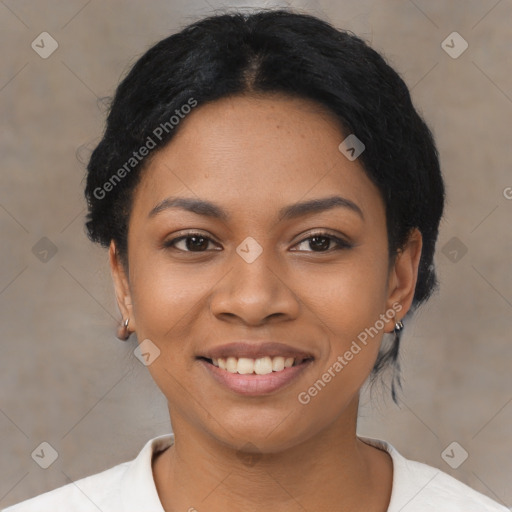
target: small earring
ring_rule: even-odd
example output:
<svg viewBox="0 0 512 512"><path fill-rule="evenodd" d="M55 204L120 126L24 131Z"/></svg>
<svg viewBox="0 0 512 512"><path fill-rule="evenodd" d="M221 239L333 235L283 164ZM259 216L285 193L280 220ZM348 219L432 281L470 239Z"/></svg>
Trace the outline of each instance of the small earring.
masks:
<svg viewBox="0 0 512 512"><path fill-rule="evenodd" d="M399 334L404 328L404 325L402 321L400 320L399 320L395 323L395 327L393 331L395 334Z"/></svg>
<svg viewBox="0 0 512 512"><path fill-rule="evenodd" d="M127 341L130 335L130 333L128 329L129 319L128 317L127 319L123 321L117 330L117 338L123 341Z"/></svg>

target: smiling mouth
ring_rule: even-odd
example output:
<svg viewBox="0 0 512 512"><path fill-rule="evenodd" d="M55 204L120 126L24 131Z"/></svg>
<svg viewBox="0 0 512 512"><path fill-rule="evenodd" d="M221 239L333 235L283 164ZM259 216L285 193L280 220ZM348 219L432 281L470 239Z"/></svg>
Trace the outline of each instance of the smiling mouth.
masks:
<svg viewBox="0 0 512 512"><path fill-rule="evenodd" d="M203 360L216 367L231 373L235 373L245 375L264 375L281 372L286 369L304 364L313 360L313 357L285 357L281 356L271 357L266 356L261 358L254 359L241 357L241 358L232 357L224 358L215 358L211 359L204 357L198 357L198 359Z"/></svg>

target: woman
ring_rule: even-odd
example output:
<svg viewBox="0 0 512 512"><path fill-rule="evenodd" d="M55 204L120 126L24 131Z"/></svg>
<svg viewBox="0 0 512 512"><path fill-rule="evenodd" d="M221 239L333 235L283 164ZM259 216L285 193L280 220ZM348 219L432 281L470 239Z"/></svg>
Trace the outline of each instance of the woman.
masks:
<svg viewBox="0 0 512 512"><path fill-rule="evenodd" d="M359 391L369 377L372 382L388 368L393 370L392 395L397 402L399 336L407 320L437 287L433 258L444 201L444 189L436 148L429 129L413 107L407 87L394 70L363 41L312 16L277 10L215 16L199 21L152 47L133 67L116 91L104 135L89 161L86 192L89 208L87 228L90 239L108 248L117 301L123 317L118 335L123 340L136 332L139 355L167 399L174 433L149 440L135 459L5 509L13 512L45 510L159 511L389 511L503 511L507 509L437 469L404 458L386 441L356 436Z"/></svg>

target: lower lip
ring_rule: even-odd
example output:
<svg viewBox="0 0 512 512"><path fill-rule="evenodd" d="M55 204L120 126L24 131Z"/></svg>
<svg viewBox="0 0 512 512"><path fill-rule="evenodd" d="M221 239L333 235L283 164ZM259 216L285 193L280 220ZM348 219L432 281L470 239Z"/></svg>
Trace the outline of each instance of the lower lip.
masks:
<svg viewBox="0 0 512 512"><path fill-rule="evenodd" d="M277 372L273 372L265 375L245 374L232 373L215 366L201 358L200 361L207 370L217 381L236 393L248 396L258 396L271 393L281 389L291 383L293 380L298 378L313 361L311 360L302 363L296 366L289 367Z"/></svg>

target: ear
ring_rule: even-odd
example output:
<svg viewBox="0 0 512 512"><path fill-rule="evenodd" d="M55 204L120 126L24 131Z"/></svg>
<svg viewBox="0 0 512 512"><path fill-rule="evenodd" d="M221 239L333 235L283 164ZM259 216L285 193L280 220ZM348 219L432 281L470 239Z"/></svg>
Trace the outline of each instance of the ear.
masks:
<svg viewBox="0 0 512 512"><path fill-rule="evenodd" d="M129 331L135 331L135 321L132 308L132 303L130 291L129 281L117 250L114 240L112 240L109 249L109 262L118 306L124 320L129 319Z"/></svg>
<svg viewBox="0 0 512 512"><path fill-rule="evenodd" d="M397 311L396 317L392 320L393 324L391 331L394 329L394 322L403 318L410 309L414 296L418 274L419 265L422 249L422 236L420 231L416 227L410 231L409 237L404 247L399 250L388 277L388 291L387 308ZM398 310L398 303L402 307Z"/></svg>

